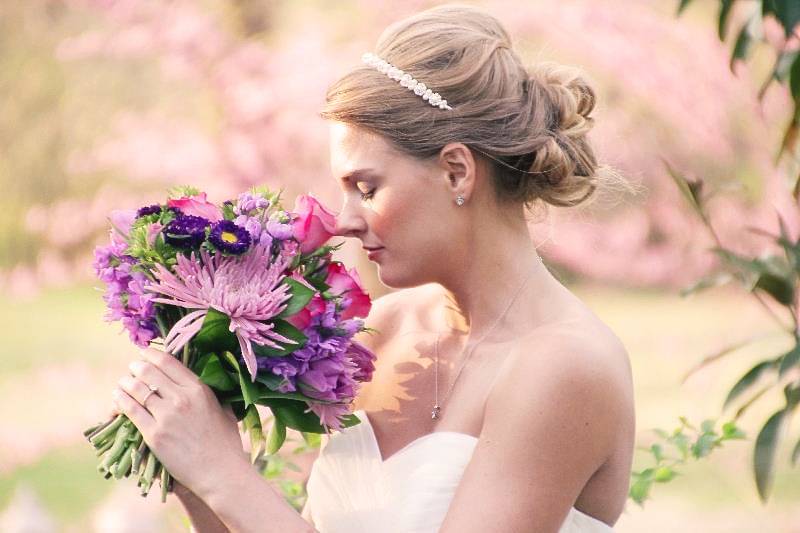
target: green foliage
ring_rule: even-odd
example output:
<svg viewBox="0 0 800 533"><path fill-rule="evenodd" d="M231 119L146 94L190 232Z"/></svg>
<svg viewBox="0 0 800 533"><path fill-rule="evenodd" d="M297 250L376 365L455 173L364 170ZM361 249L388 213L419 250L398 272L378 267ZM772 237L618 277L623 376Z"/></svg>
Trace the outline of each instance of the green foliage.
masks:
<svg viewBox="0 0 800 533"><path fill-rule="evenodd" d="M308 339L302 332L287 321L276 318L270 321L274 324L272 331L294 341L294 343L286 343L276 342L281 348L274 348L264 345L253 344L254 353L259 356L281 357L305 346Z"/></svg>
<svg viewBox="0 0 800 533"><path fill-rule="evenodd" d="M653 485L657 483L666 483L681 475L677 468L684 465L691 459L699 459L707 456L716 448L721 447L725 441L745 438L745 434L736 425L734 421L724 423L719 432L715 428L715 421L708 419L702 422L699 429L694 426L684 417L680 417L680 425L671 432L660 429L653 430L662 442L656 442L647 447L639 448L652 456L652 465L640 470L634 470L628 496L640 506L649 498Z"/></svg>
<svg viewBox="0 0 800 533"><path fill-rule="evenodd" d="M317 291L292 278L286 277L282 282L290 287L291 298L287 301L285 309L276 317L281 318L285 318L293 316L304 308L312 298Z"/></svg>
<svg viewBox="0 0 800 533"><path fill-rule="evenodd" d="M782 355L768 357L756 363L732 386L723 404L723 411L747 397L739 406L735 416L735 421L755 402L772 389L783 387L786 404L767 419L756 437L753 455L753 470L759 497L766 502L773 481L775 457L783 428L800 400L800 323L798 319L797 287L800 276L800 240L791 237L783 219L778 215L779 235L773 235L759 228L749 229L770 239L781 253L766 252L758 257L745 257L724 246L714 230L706 209L707 199L702 196L703 180L686 178L664 161L668 173L694 212L700 217L718 245L711 249L721 261L722 271L700 280L680 293L684 296L735 280L758 300L792 340L792 347ZM749 58L755 44L764 40L762 22L764 17L773 16L783 27L787 38L792 35L800 20L800 4L794 0L762 0L760 9L754 9L738 32L731 56L730 69L734 69L735 63ZM796 103L776 161L784 152L794 150L800 128L800 52L784 48L778 51L774 67L759 93L759 100L773 80L785 85L788 80L789 92ZM696 458L704 457L730 435L737 435L739 430L724 426L721 437L713 432L711 424L704 423L695 442L688 449L687 441L680 428L670 436L662 432L661 436L680 451L684 461L689 453ZM652 483L674 478L671 470L660 470L663 457L659 447L657 451L651 449L657 466L635 473L630 496L639 503L646 499ZM734 0L720 0L717 32L721 41L725 40ZM746 345L749 341L728 347L717 353L707 357L688 374ZM768 298L780 306L792 320L788 326L763 299ZM800 199L800 179L796 179L793 192L795 199ZM796 463L800 450L799 442L791 454L792 465ZM690 0L682 0L677 8L679 16L689 4ZM753 393L753 388L766 381L768 385Z"/></svg>
<svg viewBox="0 0 800 533"><path fill-rule="evenodd" d="M795 0L760 0L756 3L746 2L735 2L735 0L721 0L717 24L717 33L720 40L725 42L730 17L734 5L746 6L751 10L747 19L737 31L731 54L729 68L733 73L737 62L748 60L757 44L767 42L763 30L763 18L772 17L783 27L786 40L781 49L776 50L776 58L771 71L758 93L759 100L763 99L766 90L775 81L781 84L789 83L789 92L795 104L779 150L775 157L776 163L784 153L792 153L796 150L798 138L800 134L800 54L798 50L789 48L790 39L800 21L800 3ZM690 4L690 0L680 0L677 13L679 17ZM800 199L800 176L795 180L794 193L795 199Z"/></svg>

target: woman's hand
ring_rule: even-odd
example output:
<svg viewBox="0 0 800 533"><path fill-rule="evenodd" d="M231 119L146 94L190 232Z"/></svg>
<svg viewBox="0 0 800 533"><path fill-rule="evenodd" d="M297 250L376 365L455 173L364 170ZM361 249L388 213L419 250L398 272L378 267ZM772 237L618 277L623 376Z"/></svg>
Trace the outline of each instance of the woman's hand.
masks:
<svg viewBox="0 0 800 533"><path fill-rule="evenodd" d="M117 408L136 425L151 450L175 479L197 494L210 490L218 476L236 475L244 465L250 466L243 452L242 443L235 417L232 412L221 407L212 390L191 371L172 356L160 350L149 348L142 351L143 360L134 361L129 365L132 375L123 377L112 394ZM150 386L157 387L157 392L150 394Z"/></svg>

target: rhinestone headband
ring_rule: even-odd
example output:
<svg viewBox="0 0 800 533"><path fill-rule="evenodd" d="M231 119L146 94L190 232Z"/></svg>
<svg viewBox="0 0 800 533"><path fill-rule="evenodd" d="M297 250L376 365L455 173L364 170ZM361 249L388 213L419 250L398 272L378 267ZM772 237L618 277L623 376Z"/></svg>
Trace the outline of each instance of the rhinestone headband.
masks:
<svg viewBox="0 0 800 533"><path fill-rule="evenodd" d="M424 84L415 79L409 74L399 69L377 56L371 53L366 53L361 56L363 62L391 78L397 81L403 86L413 91L416 95L420 96L431 105L441 109L452 110L445 99L442 99L440 95L434 92Z"/></svg>

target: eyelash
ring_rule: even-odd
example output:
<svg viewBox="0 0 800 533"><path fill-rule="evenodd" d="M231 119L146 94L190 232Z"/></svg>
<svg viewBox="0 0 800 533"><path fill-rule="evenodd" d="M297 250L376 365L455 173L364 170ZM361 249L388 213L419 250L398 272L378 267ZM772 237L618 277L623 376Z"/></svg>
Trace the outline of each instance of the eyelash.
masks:
<svg viewBox="0 0 800 533"><path fill-rule="evenodd" d="M375 190L373 188L373 190L366 192L362 192L361 191L360 196L362 200L368 200L372 198L374 194Z"/></svg>

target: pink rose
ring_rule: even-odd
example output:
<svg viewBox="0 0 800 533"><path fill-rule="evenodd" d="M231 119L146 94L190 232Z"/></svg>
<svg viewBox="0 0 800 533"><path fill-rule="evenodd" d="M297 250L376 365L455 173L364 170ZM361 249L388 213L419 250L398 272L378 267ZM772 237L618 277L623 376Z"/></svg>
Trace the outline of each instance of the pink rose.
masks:
<svg viewBox="0 0 800 533"><path fill-rule="evenodd" d="M329 285L331 294L342 295L349 303L342 313L341 319L347 319L355 317L366 317L371 308L371 300L362 287L360 278L356 270L352 267L348 272L342 263L336 262L331 262L328 266L328 273L326 279L326 284Z"/></svg>
<svg viewBox="0 0 800 533"><path fill-rule="evenodd" d="M212 222L216 222L222 219L222 214L219 208L215 205L207 201L205 192L188 197L183 197L179 199L172 199L168 200L168 207L172 207L180 209L184 214L202 217Z"/></svg>
<svg viewBox="0 0 800 533"><path fill-rule="evenodd" d="M293 236L300 242L300 252L308 253L323 245L329 238L336 234L336 222L335 215L322 206L316 199L309 195L301 195L296 199L292 224Z"/></svg>
<svg viewBox="0 0 800 533"><path fill-rule="evenodd" d="M325 303L321 296L317 293L312 298L306 306L300 311L290 317L286 318L286 321L302 331L310 325L313 318L314 317L324 312L325 308Z"/></svg>

